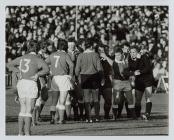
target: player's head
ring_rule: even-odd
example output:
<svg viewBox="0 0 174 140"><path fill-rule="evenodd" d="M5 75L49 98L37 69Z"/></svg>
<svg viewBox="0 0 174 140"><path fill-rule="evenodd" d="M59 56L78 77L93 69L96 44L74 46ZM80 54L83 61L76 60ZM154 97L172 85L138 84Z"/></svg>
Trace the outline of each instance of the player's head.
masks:
<svg viewBox="0 0 174 140"><path fill-rule="evenodd" d="M66 40L62 39L61 38L58 42L57 48L58 50L62 50L67 52L68 48L68 42Z"/></svg>
<svg viewBox="0 0 174 140"><path fill-rule="evenodd" d="M116 60L121 61L123 58L123 50L121 48L117 48L115 51L115 59L118 59Z"/></svg>
<svg viewBox="0 0 174 140"><path fill-rule="evenodd" d="M93 40L90 38L88 38L85 42L85 50L88 49L92 49L93 47Z"/></svg>
<svg viewBox="0 0 174 140"><path fill-rule="evenodd" d="M74 51L75 49L75 38L69 38L68 41L68 50L70 51Z"/></svg>
<svg viewBox="0 0 174 140"><path fill-rule="evenodd" d="M37 53L37 42L35 40L31 40L28 45L27 47L27 51L28 53L33 52Z"/></svg>
<svg viewBox="0 0 174 140"><path fill-rule="evenodd" d="M136 59L137 58L138 50L136 46L132 46L134 47L131 47L130 51L130 55L132 59Z"/></svg>

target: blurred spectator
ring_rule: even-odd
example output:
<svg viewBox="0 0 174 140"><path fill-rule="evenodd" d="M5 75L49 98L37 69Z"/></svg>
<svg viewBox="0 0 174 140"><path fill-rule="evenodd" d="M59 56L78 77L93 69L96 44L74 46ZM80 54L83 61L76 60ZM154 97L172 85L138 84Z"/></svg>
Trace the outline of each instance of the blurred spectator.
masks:
<svg viewBox="0 0 174 140"><path fill-rule="evenodd" d="M18 56L25 54L26 50L27 42L32 39L40 42L44 41L49 40L54 43L47 48L51 50L53 45L56 49L59 41L61 39L69 40L69 38L75 38L77 42L77 46L83 50L86 38L91 38L95 43L109 46L109 54L113 56L113 51L115 47L121 46L126 54L128 52L130 47L136 45L142 51L146 50L150 55L153 63L155 66L155 60L162 64L164 60L167 64L168 60L168 26L169 22L168 17L168 6L76 6L78 7L72 6L7 6L6 9L6 61L13 59ZM168 67L164 68L167 69Z"/></svg>

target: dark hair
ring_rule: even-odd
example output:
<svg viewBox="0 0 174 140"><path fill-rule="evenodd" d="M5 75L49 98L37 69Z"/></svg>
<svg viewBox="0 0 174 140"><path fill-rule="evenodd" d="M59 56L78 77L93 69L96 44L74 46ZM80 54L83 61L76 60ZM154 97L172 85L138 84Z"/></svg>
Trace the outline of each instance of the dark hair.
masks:
<svg viewBox="0 0 174 140"><path fill-rule="evenodd" d="M133 46L129 49L132 50L130 49L135 49L138 53L139 51L139 50L137 46Z"/></svg>
<svg viewBox="0 0 174 140"><path fill-rule="evenodd" d="M87 49L93 46L93 40L90 38L88 38L85 42L85 49Z"/></svg>
<svg viewBox="0 0 174 140"><path fill-rule="evenodd" d="M28 54L29 53L32 52L36 52L37 54L37 41L33 40L31 40L28 44L27 49Z"/></svg>
<svg viewBox="0 0 174 140"><path fill-rule="evenodd" d="M57 48L58 50L62 50L67 51L68 49L68 42L67 41L63 39L59 39L58 41Z"/></svg>
<svg viewBox="0 0 174 140"><path fill-rule="evenodd" d="M119 53L123 54L123 52L122 48L118 47L120 48L115 49L115 53Z"/></svg>

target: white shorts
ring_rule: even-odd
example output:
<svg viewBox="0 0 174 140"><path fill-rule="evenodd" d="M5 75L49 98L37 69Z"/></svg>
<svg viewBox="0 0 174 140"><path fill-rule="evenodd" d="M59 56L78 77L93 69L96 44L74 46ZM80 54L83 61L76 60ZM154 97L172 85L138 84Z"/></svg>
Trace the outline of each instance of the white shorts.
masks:
<svg viewBox="0 0 174 140"><path fill-rule="evenodd" d="M38 90L37 83L35 81L24 79L20 80L19 80L17 84L17 89L19 97L20 98L37 98L38 96Z"/></svg>
<svg viewBox="0 0 174 140"><path fill-rule="evenodd" d="M66 91L73 90L74 89L72 80L71 76L67 75L56 75L58 76L54 76L51 83L51 90L54 91Z"/></svg>

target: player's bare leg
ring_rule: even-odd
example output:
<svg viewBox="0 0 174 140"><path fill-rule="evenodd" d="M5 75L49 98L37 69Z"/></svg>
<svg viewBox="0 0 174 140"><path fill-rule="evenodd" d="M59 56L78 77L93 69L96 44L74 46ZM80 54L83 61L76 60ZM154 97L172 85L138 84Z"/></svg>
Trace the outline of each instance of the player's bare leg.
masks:
<svg viewBox="0 0 174 140"><path fill-rule="evenodd" d="M56 110L56 106L58 102L59 92L57 91L51 91L52 99L52 104L50 108L50 112L51 118L50 124L55 124L55 118Z"/></svg>
<svg viewBox="0 0 174 140"><path fill-rule="evenodd" d="M24 122L26 110L26 102L25 98L19 98L20 106L20 111L18 119L19 133L18 134L19 136L24 135Z"/></svg>
<svg viewBox="0 0 174 140"><path fill-rule="evenodd" d="M36 100L35 98L26 98L26 110L25 125L25 135L27 136L31 135L31 129L32 115Z"/></svg>
<svg viewBox="0 0 174 140"><path fill-rule="evenodd" d="M61 124L65 123L64 117L65 109L65 104L68 93L68 91L60 91L59 102L58 110L59 114L59 122L57 123Z"/></svg>

